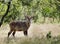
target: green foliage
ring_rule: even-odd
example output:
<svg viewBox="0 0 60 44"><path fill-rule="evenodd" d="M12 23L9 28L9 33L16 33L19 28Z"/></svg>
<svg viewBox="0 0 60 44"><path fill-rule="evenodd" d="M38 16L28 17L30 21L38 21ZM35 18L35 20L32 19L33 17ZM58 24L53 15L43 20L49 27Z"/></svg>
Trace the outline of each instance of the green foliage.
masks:
<svg viewBox="0 0 60 44"><path fill-rule="evenodd" d="M21 0L23 6L30 6L30 4L32 0Z"/></svg>
<svg viewBox="0 0 60 44"><path fill-rule="evenodd" d="M5 17L4 22L9 22L13 20L19 20L24 19L24 15L35 15L36 17L34 20L34 22L45 22L47 17L50 18L54 19L53 20L53 22L57 22L55 21L60 22L60 1L58 0L12 0L11 4L8 15ZM1 2L4 0L0 1L0 20L1 18L5 13L7 8L7 3L9 2L4 1L3 3ZM40 21L37 20L41 19L40 20ZM39 17L40 15L40 19Z"/></svg>

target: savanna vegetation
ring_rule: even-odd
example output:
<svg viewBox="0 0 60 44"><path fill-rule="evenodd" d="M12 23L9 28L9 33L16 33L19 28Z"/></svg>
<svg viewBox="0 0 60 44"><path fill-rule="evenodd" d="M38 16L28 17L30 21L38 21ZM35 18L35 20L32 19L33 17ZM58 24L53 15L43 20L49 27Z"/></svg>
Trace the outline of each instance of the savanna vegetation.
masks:
<svg viewBox="0 0 60 44"><path fill-rule="evenodd" d="M5 0L0 0L0 24L4 23L8 23L14 20L19 20L24 19L24 15L35 15L34 22L43 23L45 23L47 21L48 22L49 21L51 23L59 23L60 21L60 1L58 0L7 0L9 1Z"/></svg>
<svg viewBox="0 0 60 44"><path fill-rule="evenodd" d="M34 21L34 23L38 23L41 24L41 23L52 23L53 24L53 23L60 23L60 0L0 0L0 27L2 24L5 24L6 25L6 24L9 24L10 22L12 22L12 21L20 21L20 20L23 20L25 18L24 15L30 15L31 16L33 15L33 16L35 16L33 20ZM0 37L0 44L60 44L60 36L54 37L51 36L51 32L49 32L47 33L46 37L42 37L42 38L36 37L34 36L35 37L29 38L29 37L14 38L12 37L12 38L8 38L3 36L3 35L7 35L7 33L4 32L5 31L7 32L7 29L5 28L4 29L0 28L0 36L2 36ZM6 29L6 30L4 30L4 29ZM5 23L7 23L5 24ZM2 35L2 34L4 34ZM3 27L3 26L2 26ZM43 27L44 28L44 27ZM1 38L2 37L2 38Z"/></svg>

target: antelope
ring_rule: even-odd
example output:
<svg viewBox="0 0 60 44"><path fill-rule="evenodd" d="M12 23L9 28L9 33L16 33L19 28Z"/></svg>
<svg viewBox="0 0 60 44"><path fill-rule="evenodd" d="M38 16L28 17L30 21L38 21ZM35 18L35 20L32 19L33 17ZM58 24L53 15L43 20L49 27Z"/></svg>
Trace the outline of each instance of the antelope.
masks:
<svg viewBox="0 0 60 44"><path fill-rule="evenodd" d="M20 21L14 21L9 24L10 28L10 31L8 33L8 38L12 32L13 37L14 36L15 36L16 31L23 31L24 35L27 36L28 34L28 28L30 27L31 19L35 17L34 16L30 16L29 18L29 16L25 16L25 21L24 22Z"/></svg>

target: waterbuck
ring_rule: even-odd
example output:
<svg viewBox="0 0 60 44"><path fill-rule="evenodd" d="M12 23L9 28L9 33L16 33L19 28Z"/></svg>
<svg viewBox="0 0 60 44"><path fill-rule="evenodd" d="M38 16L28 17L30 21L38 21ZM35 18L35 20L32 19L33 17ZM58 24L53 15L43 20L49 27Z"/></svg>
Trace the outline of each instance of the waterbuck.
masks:
<svg viewBox="0 0 60 44"><path fill-rule="evenodd" d="M35 17L33 16L25 16L25 20L23 21L14 21L9 24L10 28L10 31L8 33L8 38L11 33L12 33L13 37L15 35L16 31L23 31L24 35L26 35L27 37L28 33L28 28L30 27L31 19Z"/></svg>

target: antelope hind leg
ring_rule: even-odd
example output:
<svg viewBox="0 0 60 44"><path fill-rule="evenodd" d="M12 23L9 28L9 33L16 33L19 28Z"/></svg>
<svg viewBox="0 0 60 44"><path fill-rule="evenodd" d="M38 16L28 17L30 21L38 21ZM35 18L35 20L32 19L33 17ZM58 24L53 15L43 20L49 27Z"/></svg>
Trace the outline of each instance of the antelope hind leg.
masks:
<svg viewBox="0 0 60 44"><path fill-rule="evenodd" d="M9 31L8 34L8 38L12 32L13 31Z"/></svg>

